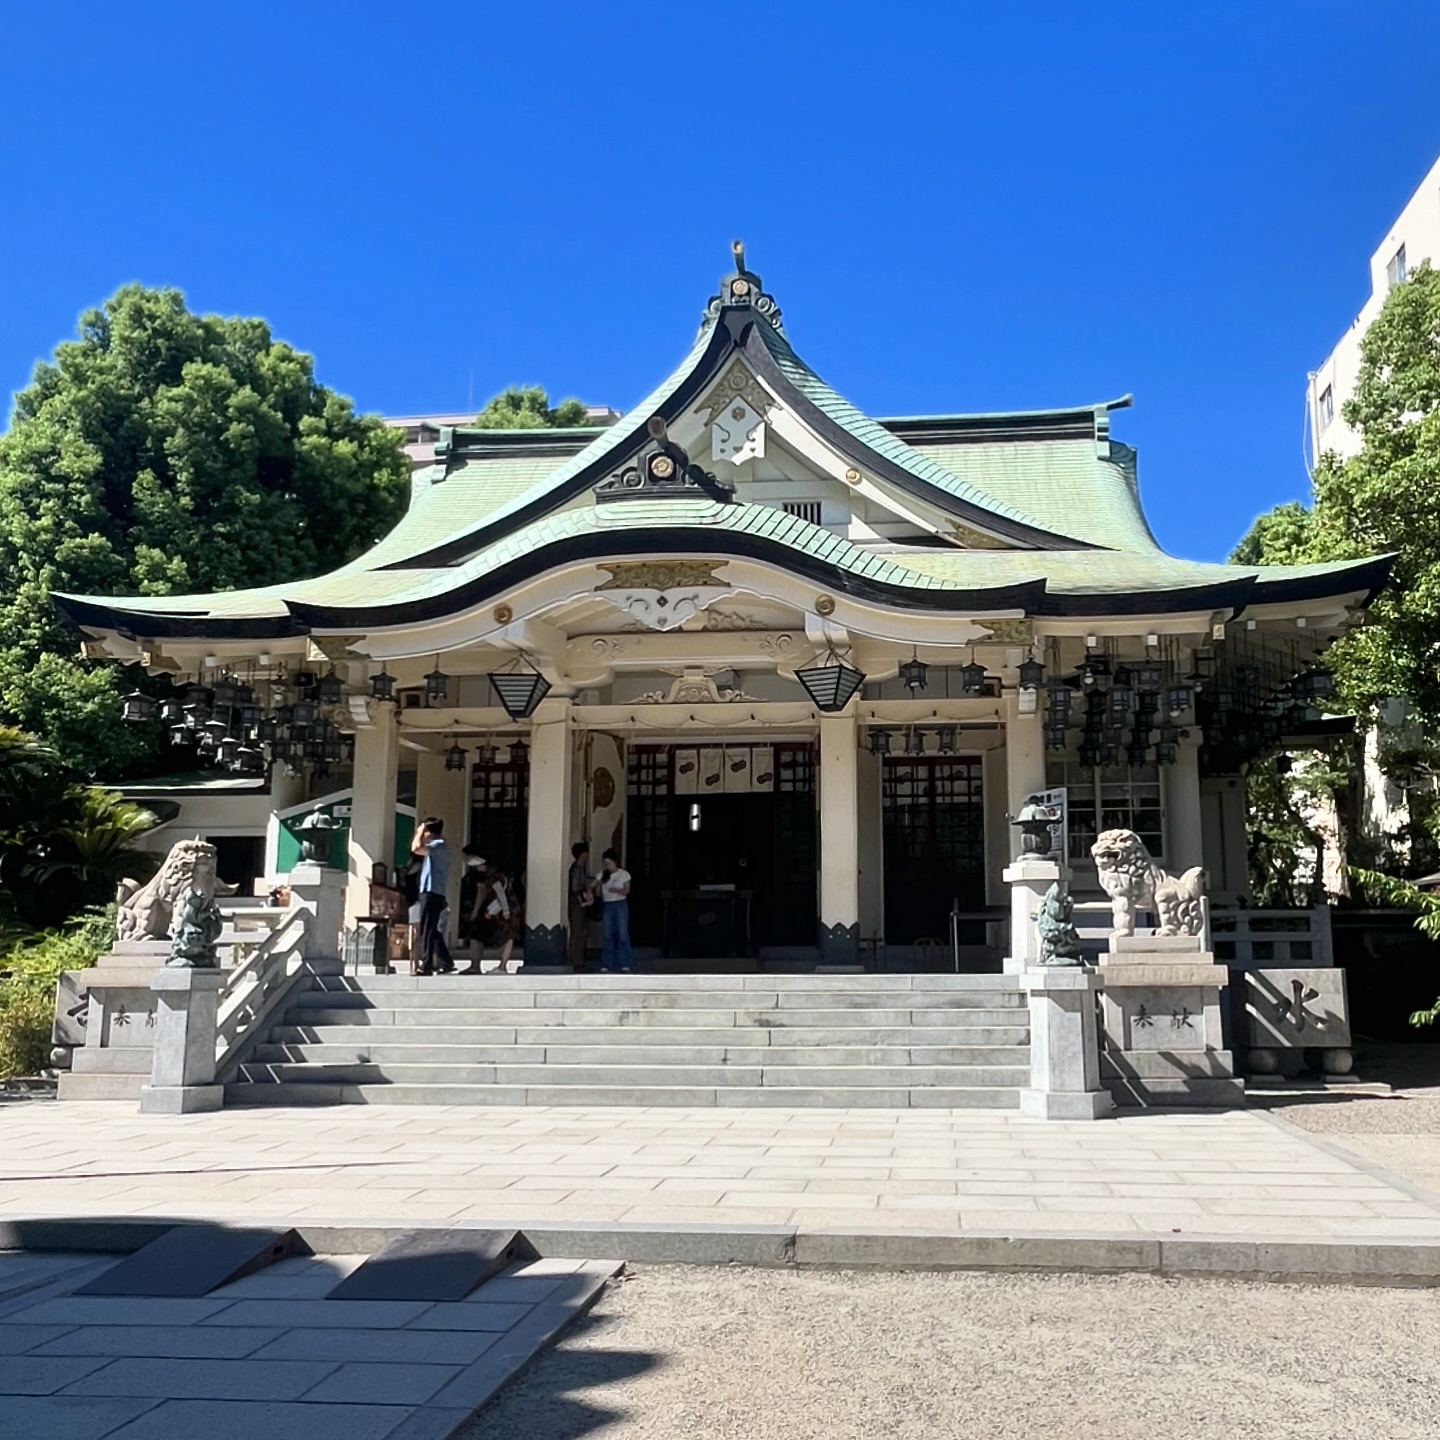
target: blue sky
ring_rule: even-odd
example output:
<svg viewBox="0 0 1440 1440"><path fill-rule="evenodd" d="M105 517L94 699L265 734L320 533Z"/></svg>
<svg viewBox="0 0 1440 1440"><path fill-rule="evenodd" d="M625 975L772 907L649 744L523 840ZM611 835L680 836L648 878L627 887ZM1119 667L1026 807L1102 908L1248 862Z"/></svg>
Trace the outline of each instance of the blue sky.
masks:
<svg viewBox="0 0 1440 1440"><path fill-rule="evenodd" d="M1381 11L1351 0L1150 0L751 5L351 3L49 3L8 7L0 42L0 389L13 392L83 310L131 279L182 287L194 308L266 316L278 334L316 355L320 377L365 407L393 413L462 408L515 381L627 409L683 355L736 235L782 305L795 346L840 391L873 414L1026 408L1137 395L1115 432L1140 448L1143 497L1162 543L1180 555L1221 559L1260 509L1308 491L1301 453L1304 377L1327 353L1365 299L1367 257L1440 149L1440 4L1395 0Z"/></svg>

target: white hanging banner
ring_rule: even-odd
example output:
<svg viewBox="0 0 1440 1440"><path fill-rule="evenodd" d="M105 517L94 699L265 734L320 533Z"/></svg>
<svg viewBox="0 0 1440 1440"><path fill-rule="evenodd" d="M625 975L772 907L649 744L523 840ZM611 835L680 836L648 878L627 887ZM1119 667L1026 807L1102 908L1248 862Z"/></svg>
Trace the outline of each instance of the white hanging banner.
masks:
<svg viewBox="0 0 1440 1440"><path fill-rule="evenodd" d="M699 753L694 749L685 749L677 748L674 753L675 794L680 795L692 795L699 792Z"/></svg>

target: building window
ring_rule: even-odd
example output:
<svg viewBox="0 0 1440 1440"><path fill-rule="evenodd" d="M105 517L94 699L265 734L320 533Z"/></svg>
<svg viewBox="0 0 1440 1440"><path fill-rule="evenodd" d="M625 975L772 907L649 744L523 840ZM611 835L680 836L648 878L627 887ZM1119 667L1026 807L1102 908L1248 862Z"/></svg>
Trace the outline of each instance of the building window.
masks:
<svg viewBox="0 0 1440 1440"><path fill-rule="evenodd" d="M1164 830L1161 782L1158 766L1086 768L1073 761L1052 761L1047 768L1047 784L1067 790L1069 860L1072 865L1093 865L1090 849L1099 834L1109 829L1133 829L1155 859L1162 860L1164 853Z"/></svg>
<svg viewBox="0 0 1440 1440"><path fill-rule="evenodd" d="M803 501L801 502L784 502L783 509L785 514L798 518L817 526L821 523L821 501Z"/></svg>
<svg viewBox="0 0 1440 1440"><path fill-rule="evenodd" d="M1387 265L1387 276L1389 289L1404 283L1408 277L1408 272L1405 247L1402 243Z"/></svg>
<svg viewBox="0 0 1440 1440"><path fill-rule="evenodd" d="M1318 399L1319 415L1319 426L1322 430L1330 424L1334 416L1333 388L1328 385L1321 391Z"/></svg>

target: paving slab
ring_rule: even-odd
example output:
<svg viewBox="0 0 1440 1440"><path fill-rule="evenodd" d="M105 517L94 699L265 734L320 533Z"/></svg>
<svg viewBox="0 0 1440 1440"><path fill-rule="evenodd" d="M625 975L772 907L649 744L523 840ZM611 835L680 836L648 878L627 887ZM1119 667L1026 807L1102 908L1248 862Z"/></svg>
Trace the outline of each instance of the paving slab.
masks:
<svg viewBox="0 0 1440 1440"><path fill-rule="evenodd" d="M0 1435L30 1440L107 1440L130 1421L156 1407L157 1400L115 1399L52 1396L40 1397L0 1395ZM177 1440L182 1432L172 1431L164 1440ZM219 1440L213 1436L207 1436L205 1440Z"/></svg>

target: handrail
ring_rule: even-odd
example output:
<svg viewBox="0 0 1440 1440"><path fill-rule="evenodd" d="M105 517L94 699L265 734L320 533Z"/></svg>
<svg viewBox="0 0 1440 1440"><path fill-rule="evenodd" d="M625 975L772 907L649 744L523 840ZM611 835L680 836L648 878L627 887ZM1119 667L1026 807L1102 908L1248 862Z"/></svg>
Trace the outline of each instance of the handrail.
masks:
<svg viewBox="0 0 1440 1440"><path fill-rule="evenodd" d="M311 911L301 903L286 911L280 921L260 945L227 975L219 997L216 1036L217 1069L225 1064L270 1013L278 996L305 967L307 930Z"/></svg>

